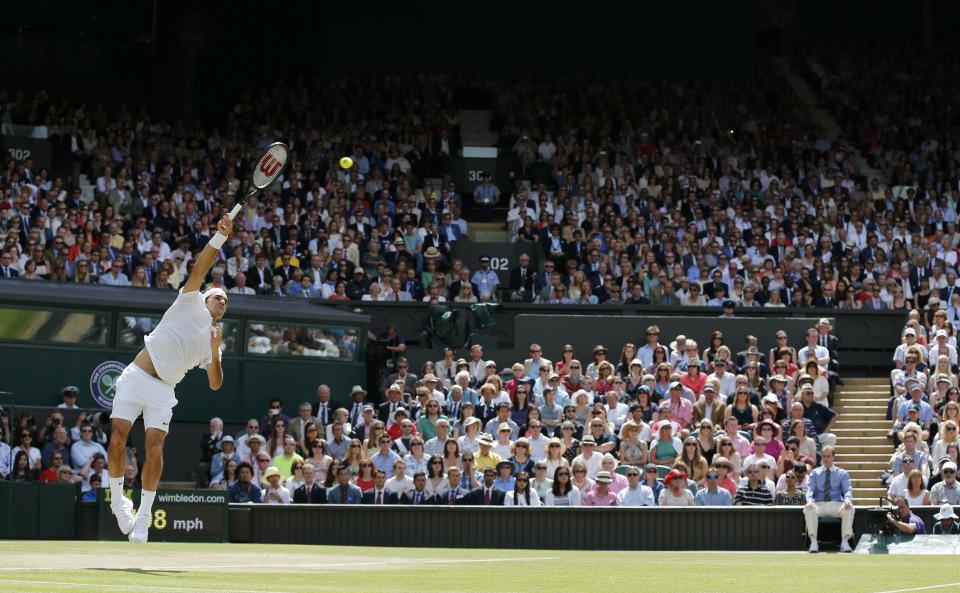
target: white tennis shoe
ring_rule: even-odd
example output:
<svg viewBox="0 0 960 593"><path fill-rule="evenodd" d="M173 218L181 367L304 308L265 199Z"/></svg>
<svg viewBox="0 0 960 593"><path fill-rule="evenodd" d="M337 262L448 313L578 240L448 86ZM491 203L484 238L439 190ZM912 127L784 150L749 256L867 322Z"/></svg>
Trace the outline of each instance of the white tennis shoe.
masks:
<svg viewBox="0 0 960 593"><path fill-rule="evenodd" d="M147 542L148 538L148 533L150 522L150 513L144 513L138 512L135 517L133 529L128 536L128 540L132 543L142 544Z"/></svg>
<svg viewBox="0 0 960 593"><path fill-rule="evenodd" d="M123 496L118 499L114 498L111 502L110 507L117 520L119 529L123 535L127 535L134 529L135 519L132 511L133 505L131 500Z"/></svg>

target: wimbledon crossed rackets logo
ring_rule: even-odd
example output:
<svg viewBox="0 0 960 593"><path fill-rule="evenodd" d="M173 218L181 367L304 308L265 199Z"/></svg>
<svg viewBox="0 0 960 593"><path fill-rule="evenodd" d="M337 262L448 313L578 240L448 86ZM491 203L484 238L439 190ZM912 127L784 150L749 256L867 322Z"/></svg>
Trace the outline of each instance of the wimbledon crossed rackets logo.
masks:
<svg viewBox="0 0 960 593"><path fill-rule="evenodd" d="M268 152L261 161L258 168L267 177L272 177L283 164L270 154Z"/></svg>
<svg viewBox="0 0 960 593"><path fill-rule="evenodd" d="M118 361L105 361L97 366L92 372L90 380L90 389L93 399L101 406L108 409L112 409L113 400L116 394L116 382L126 365Z"/></svg>

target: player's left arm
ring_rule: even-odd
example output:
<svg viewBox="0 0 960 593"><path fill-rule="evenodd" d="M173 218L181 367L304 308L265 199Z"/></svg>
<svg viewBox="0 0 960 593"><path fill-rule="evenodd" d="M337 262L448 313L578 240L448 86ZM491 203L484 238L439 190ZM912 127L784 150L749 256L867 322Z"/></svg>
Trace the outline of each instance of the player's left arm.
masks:
<svg viewBox="0 0 960 593"><path fill-rule="evenodd" d="M223 373L220 354L220 345L222 338L222 327L218 324L212 327L211 334L211 361L206 367L208 378L209 386L211 390L219 390L223 382Z"/></svg>
<svg viewBox="0 0 960 593"><path fill-rule="evenodd" d="M218 233L208 243L200 254L188 279L182 289L183 293L200 290L207 275L214 262L222 244L227 239L222 239L219 245L215 247L219 234L229 238L233 227L233 221L224 215L219 221L217 227Z"/></svg>

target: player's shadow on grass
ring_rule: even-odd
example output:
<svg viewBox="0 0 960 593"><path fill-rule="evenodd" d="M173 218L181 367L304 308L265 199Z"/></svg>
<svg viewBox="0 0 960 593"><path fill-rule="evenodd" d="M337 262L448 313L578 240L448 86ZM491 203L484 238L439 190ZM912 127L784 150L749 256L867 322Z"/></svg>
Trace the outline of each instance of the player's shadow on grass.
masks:
<svg viewBox="0 0 960 593"><path fill-rule="evenodd" d="M161 576L180 574L187 572L183 570L148 570L136 568L105 568L101 567L99 568L93 568L89 570L98 571L123 572L138 575Z"/></svg>

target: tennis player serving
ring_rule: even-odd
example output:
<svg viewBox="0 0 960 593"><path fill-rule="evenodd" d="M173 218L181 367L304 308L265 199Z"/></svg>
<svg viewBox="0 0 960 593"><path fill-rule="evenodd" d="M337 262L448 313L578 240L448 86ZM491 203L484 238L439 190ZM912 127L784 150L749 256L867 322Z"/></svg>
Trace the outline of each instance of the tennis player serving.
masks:
<svg viewBox="0 0 960 593"><path fill-rule="evenodd" d="M116 393L113 404L109 448L109 478L111 494L111 508L117 519L120 530L134 543L147 542L152 508L163 466L163 445L176 404L175 387L192 367L206 368L210 388L217 391L223 383L220 346L223 333L219 323L226 311L228 303L227 294L218 287L201 294L200 288L219 251L232 232L233 222L227 215L219 221L216 234L203 249L188 279L158 325L145 339L145 346L124 370L116 383ZM132 502L123 495L123 473L126 462L125 447L131 427L142 413L144 422L146 457L141 476L143 486L140 506L134 518Z"/></svg>

